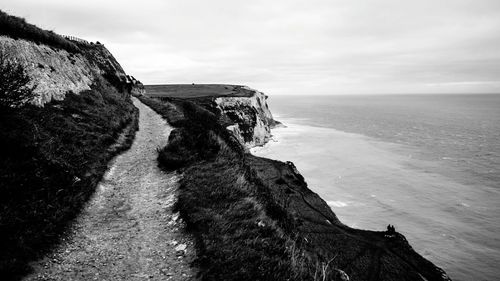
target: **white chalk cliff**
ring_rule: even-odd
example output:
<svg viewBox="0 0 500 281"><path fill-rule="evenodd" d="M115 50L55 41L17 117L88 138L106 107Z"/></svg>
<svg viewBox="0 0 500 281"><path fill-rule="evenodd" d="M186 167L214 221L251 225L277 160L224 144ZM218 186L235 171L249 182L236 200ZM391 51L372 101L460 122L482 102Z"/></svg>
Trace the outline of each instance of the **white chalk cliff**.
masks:
<svg viewBox="0 0 500 281"><path fill-rule="evenodd" d="M218 108L231 120L233 124L227 127L240 141L247 148L249 148L265 144L271 137L271 128L277 124L272 115L266 102L267 96L263 93L245 86L241 86L240 90L244 95L234 95L215 98L215 102Z"/></svg>
<svg viewBox="0 0 500 281"><path fill-rule="evenodd" d="M53 100L63 100L66 94L70 91L77 94L85 90L89 90L95 79L96 75L114 76L116 80L120 80L126 81L126 76L122 68L107 49L102 45L93 44L95 45L81 46L83 51L73 53L42 44L37 44L33 42L22 39L15 39L5 36L0 36L0 51L7 55L8 59L13 60L23 65L29 76L32 77L32 83L36 84L34 104L41 106Z"/></svg>

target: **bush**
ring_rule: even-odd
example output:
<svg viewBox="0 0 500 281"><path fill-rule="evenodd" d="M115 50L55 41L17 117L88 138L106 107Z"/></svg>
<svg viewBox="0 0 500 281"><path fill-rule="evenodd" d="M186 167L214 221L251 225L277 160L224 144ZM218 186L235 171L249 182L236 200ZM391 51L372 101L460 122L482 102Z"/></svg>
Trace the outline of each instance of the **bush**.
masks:
<svg viewBox="0 0 500 281"><path fill-rule="evenodd" d="M26 73L23 65L16 63L13 61L8 59L6 54L2 51L0 51L0 107L3 113L4 112L11 108L17 108L31 101L34 97L34 90L37 85L29 86L31 79Z"/></svg>

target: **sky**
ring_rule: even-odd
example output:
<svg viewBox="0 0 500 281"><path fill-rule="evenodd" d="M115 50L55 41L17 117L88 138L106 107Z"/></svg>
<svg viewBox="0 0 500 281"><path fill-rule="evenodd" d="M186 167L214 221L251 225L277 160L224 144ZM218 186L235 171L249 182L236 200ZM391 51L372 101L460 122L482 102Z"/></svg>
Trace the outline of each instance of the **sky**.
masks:
<svg viewBox="0 0 500 281"><path fill-rule="evenodd" d="M0 0L0 9L14 15L24 17L29 22L61 34L76 36L91 41L100 41L112 52L127 73L134 76L145 84L193 83L243 84L272 95L382 94L405 93L500 93L500 0L309 0L305 1L287 0L197 0L12 0Z"/></svg>

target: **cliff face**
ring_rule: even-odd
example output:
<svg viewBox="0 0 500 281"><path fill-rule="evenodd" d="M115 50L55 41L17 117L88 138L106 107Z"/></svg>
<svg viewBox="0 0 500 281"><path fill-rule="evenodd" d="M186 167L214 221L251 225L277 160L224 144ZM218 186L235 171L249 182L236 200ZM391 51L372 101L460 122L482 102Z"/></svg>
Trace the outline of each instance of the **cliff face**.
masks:
<svg viewBox="0 0 500 281"><path fill-rule="evenodd" d="M215 98L216 107L231 120L234 124L227 127L238 139L247 148L263 145L271 138L271 129L276 123L270 111L266 101L267 96L256 90L243 86L239 91L244 91L244 96L233 95Z"/></svg>
<svg viewBox="0 0 500 281"><path fill-rule="evenodd" d="M79 93L86 90L90 90L91 86L95 81L97 75L101 75L111 81L115 82L126 81L125 73L108 50L102 45L81 44L81 52L71 53L63 49L59 49L42 44L37 44L33 42L21 39L15 39L4 36L0 36L0 50L10 58L25 66L27 72L37 86L35 90L36 97L33 101L34 105L42 106L52 100L63 100L67 92Z"/></svg>
<svg viewBox="0 0 500 281"><path fill-rule="evenodd" d="M340 276L348 276L353 280L450 280L444 271L427 260L413 250L404 236L396 232L392 233L353 229L341 223L324 200L309 189L303 177L291 162L286 163L247 155L245 160L251 173L249 181L263 187L272 203L277 205L296 223L292 232L299 237L298 242L306 257L310 257L309 261L325 263L333 258L331 264L332 270L330 278L337 280L344 280ZM228 116L234 124L226 128L247 148L263 144L268 141L271 136L271 128L276 124L266 102L267 97L258 91L243 87L244 95L238 94L216 98L215 101L222 114ZM282 221L278 220L277 224L286 224Z"/></svg>

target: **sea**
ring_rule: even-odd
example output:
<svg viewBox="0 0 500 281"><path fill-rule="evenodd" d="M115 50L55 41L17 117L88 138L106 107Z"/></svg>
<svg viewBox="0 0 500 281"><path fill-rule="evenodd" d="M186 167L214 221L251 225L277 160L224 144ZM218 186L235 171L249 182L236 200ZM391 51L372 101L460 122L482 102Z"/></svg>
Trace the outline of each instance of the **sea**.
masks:
<svg viewBox="0 0 500 281"><path fill-rule="evenodd" d="M357 228L383 231L390 224L394 225L397 231L405 235L414 249L420 254L445 270L453 280L500 280L500 95L486 94L454 95L423 95L282 96L269 96L268 103L275 119L283 123L286 127L272 129L273 139L265 145L251 150L254 155L285 161L292 161L303 175L310 188L324 199L344 224Z"/></svg>

